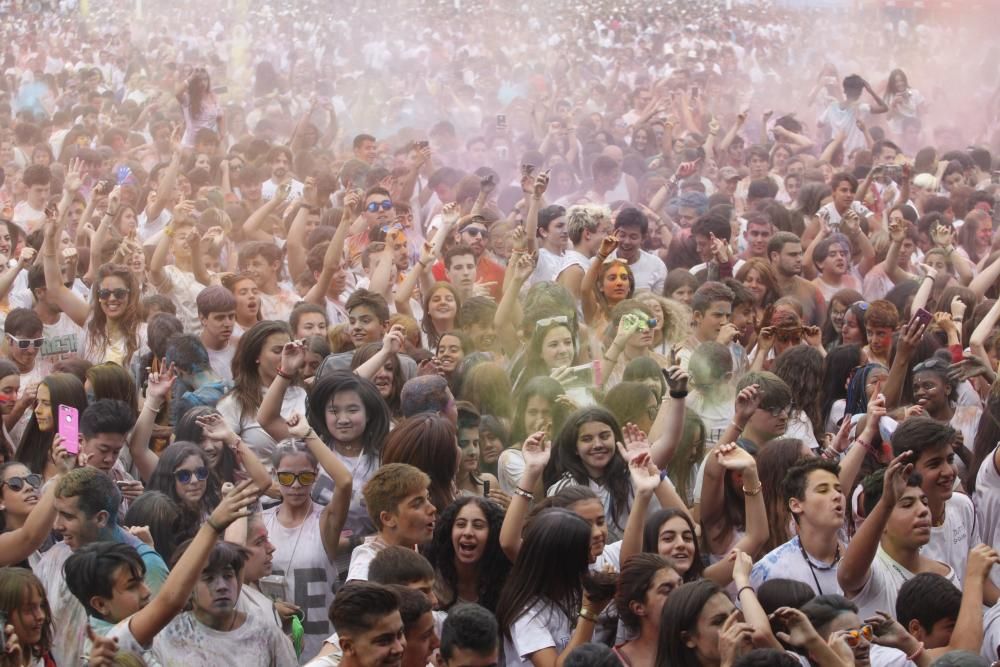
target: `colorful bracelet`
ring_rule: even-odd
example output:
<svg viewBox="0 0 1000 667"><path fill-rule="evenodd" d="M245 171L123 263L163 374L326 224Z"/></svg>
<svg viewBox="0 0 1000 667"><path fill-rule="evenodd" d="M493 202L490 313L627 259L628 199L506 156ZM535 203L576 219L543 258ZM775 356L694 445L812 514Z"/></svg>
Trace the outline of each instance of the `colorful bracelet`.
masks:
<svg viewBox="0 0 1000 667"><path fill-rule="evenodd" d="M288 380L292 380L293 376L287 373L280 367L276 369L276 375L283 378Z"/></svg>
<svg viewBox="0 0 1000 667"><path fill-rule="evenodd" d="M522 497L530 501L534 499L534 494L519 487L515 487L513 490L514 495Z"/></svg>

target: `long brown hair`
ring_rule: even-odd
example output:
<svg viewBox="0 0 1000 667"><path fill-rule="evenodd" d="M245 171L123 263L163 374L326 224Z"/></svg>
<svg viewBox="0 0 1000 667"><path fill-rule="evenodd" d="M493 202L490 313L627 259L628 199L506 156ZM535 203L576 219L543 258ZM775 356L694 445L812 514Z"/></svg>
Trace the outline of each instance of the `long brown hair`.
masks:
<svg viewBox="0 0 1000 667"><path fill-rule="evenodd" d="M0 611L7 620L15 613L20 614L25 605L29 602L31 588L37 591L41 598L41 605L46 618L42 625L40 641L31 647L22 646L22 650L29 650L32 656L39 657L48 655L52 645L52 615L44 587L38 578L28 569L17 567L2 567L0 571ZM0 664L4 667L16 664L5 654L0 657Z"/></svg>
<svg viewBox="0 0 1000 667"><path fill-rule="evenodd" d="M97 353L104 351L110 341L107 331L108 327L108 319L100 305L98 293L102 279L113 276L120 278L129 290L126 306L117 324L125 338L127 349L122 363L127 365L139 347L137 332L141 321L139 305L140 290L134 274L124 265L107 263L99 267L91 289L91 305L93 309L93 315L87 323L88 352Z"/></svg>
<svg viewBox="0 0 1000 667"><path fill-rule="evenodd" d="M251 415L255 418L261 403L263 386L259 374L259 358L269 336L282 333L291 336L287 322L266 320L259 322L246 331L239 341L232 362L232 369L234 386L230 393L234 396L239 404L242 415Z"/></svg>
<svg viewBox="0 0 1000 667"><path fill-rule="evenodd" d="M440 513L455 499L455 481L458 469L458 456L456 428L445 416L432 413L422 413L406 419L390 432L382 448L382 464L407 463L421 470L430 477L430 499Z"/></svg>

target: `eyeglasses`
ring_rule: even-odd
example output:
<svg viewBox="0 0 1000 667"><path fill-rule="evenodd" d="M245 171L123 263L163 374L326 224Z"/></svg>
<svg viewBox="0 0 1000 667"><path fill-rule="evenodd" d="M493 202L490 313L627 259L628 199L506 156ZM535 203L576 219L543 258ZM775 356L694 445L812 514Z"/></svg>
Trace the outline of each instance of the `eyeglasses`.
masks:
<svg viewBox="0 0 1000 667"><path fill-rule="evenodd" d="M486 228L473 227L469 226L461 230L462 233L466 233L474 237L485 236L487 232Z"/></svg>
<svg viewBox="0 0 1000 667"><path fill-rule="evenodd" d="M25 339L18 338L8 333L7 336L18 349L25 350L31 348L40 348L44 343L45 338Z"/></svg>
<svg viewBox="0 0 1000 667"><path fill-rule="evenodd" d="M777 330L776 335L777 339L782 342L787 342L801 339L802 329L800 328L790 328L792 329Z"/></svg>
<svg viewBox="0 0 1000 667"><path fill-rule="evenodd" d="M568 316L560 315L546 318L537 321L535 325L535 329L556 324L569 324Z"/></svg>
<svg viewBox="0 0 1000 667"><path fill-rule="evenodd" d="M378 202L372 202L368 203L366 208L368 212L373 213L378 211L380 206L383 211L387 211L393 209L393 202L388 199Z"/></svg>
<svg viewBox="0 0 1000 667"><path fill-rule="evenodd" d="M202 466L192 471L184 469L175 471L174 474L175 479L182 484L191 484L193 479L199 482L204 481L208 476L209 472L207 467Z"/></svg>
<svg viewBox="0 0 1000 667"><path fill-rule="evenodd" d="M867 624L856 630L851 630L845 633L845 641L849 646L854 647L858 645L863 637L867 641L871 640L874 634L872 626Z"/></svg>
<svg viewBox="0 0 1000 667"><path fill-rule="evenodd" d="M779 407L768 409L764 409L768 414L776 418L783 417L787 418L791 413L791 406L785 406L783 407Z"/></svg>
<svg viewBox="0 0 1000 667"><path fill-rule="evenodd" d="M110 289L102 288L97 291L97 296L100 301L108 301L113 296L115 299L120 301L125 299L130 293L130 288L120 288Z"/></svg>
<svg viewBox="0 0 1000 667"><path fill-rule="evenodd" d="M290 472L278 472L276 476L280 486L291 487L297 479L299 483L303 487L312 485L316 481L317 473L313 472L302 472L297 474Z"/></svg>
<svg viewBox="0 0 1000 667"><path fill-rule="evenodd" d="M43 480L40 474L31 474L21 477L12 477L5 481L0 481L0 490L5 484L13 491L18 492L22 490L26 484L35 489L40 489Z"/></svg>

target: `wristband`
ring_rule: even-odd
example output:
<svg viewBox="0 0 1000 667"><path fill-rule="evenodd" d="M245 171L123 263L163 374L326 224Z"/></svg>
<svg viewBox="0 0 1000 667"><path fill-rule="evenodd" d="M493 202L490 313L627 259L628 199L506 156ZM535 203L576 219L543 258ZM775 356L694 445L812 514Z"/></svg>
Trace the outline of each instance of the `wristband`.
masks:
<svg viewBox="0 0 1000 667"><path fill-rule="evenodd" d="M669 393L670 397L676 399L685 399L689 392L686 390L680 391L670 390Z"/></svg>
<svg viewBox="0 0 1000 667"><path fill-rule="evenodd" d="M213 521L211 517L206 518L206 524L211 528L218 534L224 534L225 528L220 526Z"/></svg>
<svg viewBox="0 0 1000 667"><path fill-rule="evenodd" d="M743 493L747 496L755 496L761 493L762 489L762 483L759 482L757 486L753 489L748 490L745 484L742 488Z"/></svg>
<svg viewBox="0 0 1000 667"><path fill-rule="evenodd" d="M287 373L280 367L276 369L276 375L283 378L288 380L292 380L293 376Z"/></svg>
<svg viewBox="0 0 1000 667"><path fill-rule="evenodd" d="M578 616L595 624L599 621L597 615L592 612L584 607L581 607Z"/></svg>
<svg viewBox="0 0 1000 667"><path fill-rule="evenodd" d="M749 585L745 585L738 590L737 595L737 600L739 600L741 595L743 591L748 590L752 591L750 592L755 592L753 586Z"/></svg>
<svg viewBox="0 0 1000 667"><path fill-rule="evenodd" d="M526 499L530 501L534 499L534 494L530 492L519 487L515 487L513 490L514 495L516 495Z"/></svg>

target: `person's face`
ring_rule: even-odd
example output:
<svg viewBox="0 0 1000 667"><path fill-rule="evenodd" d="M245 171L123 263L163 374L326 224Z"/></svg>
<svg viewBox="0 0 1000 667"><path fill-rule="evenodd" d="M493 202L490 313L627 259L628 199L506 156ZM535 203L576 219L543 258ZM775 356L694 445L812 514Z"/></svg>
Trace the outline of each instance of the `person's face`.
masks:
<svg viewBox="0 0 1000 667"><path fill-rule="evenodd" d="M670 294L670 298L689 306L693 298L694 290L690 285L683 285Z"/></svg>
<svg viewBox="0 0 1000 667"><path fill-rule="evenodd" d="M316 372L324 359L324 357L310 350L308 348L305 352L305 362L303 366L303 376L308 379L315 376Z"/></svg>
<svg viewBox="0 0 1000 667"><path fill-rule="evenodd" d="M685 232L688 232L698 217L697 209L682 206L678 208L677 222L678 226ZM682 234L684 237L686 234Z"/></svg>
<svg viewBox="0 0 1000 667"><path fill-rule="evenodd" d="M528 398L525 405L524 419L525 431L528 435L545 429L551 424L552 414L552 404L544 397L535 395Z"/></svg>
<svg viewBox="0 0 1000 667"><path fill-rule="evenodd" d="M480 430L480 453L482 461L489 466L495 465L504 448L502 440L498 437L489 431Z"/></svg>
<svg viewBox="0 0 1000 667"><path fill-rule="evenodd" d="M839 631L854 630L859 630L863 625L861 620L857 614L853 612L845 612L836 617L827 627L827 637L822 638L825 640L834 633ZM870 664L870 653L871 643L863 636L858 636L857 643L852 649L854 656L854 663L856 667L868 667Z"/></svg>
<svg viewBox="0 0 1000 667"><path fill-rule="evenodd" d="M716 664L719 660L719 634L722 626L733 611L735 607L725 593L720 592L709 599L701 610L694 629L689 633L686 639L686 645L695 652L700 664Z"/></svg>
<svg viewBox="0 0 1000 667"><path fill-rule="evenodd" d="M983 248L987 248L992 244L993 230L992 220L988 218L984 218L979 222L979 226L976 233L976 244Z"/></svg>
<svg viewBox="0 0 1000 667"><path fill-rule="evenodd" d="M833 192L833 201L836 207L840 211L846 211L851 205L854 199L854 191L851 186L850 182L846 180L842 180L837 185Z"/></svg>
<svg viewBox="0 0 1000 667"><path fill-rule="evenodd" d="M450 282L461 290L471 290L476 280L476 261L474 255L458 255L450 258L446 273Z"/></svg>
<svg viewBox="0 0 1000 667"><path fill-rule="evenodd" d="M633 227L620 227L616 229L616 235L619 241L618 255L628 261L632 261L638 257L643 239L643 235L638 227Z"/></svg>
<svg viewBox="0 0 1000 667"><path fill-rule="evenodd" d="M450 319L455 317L457 313L457 304L453 293L444 287L434 292L430 297L428 310L435 317L442 319Z"/></svg>
<svg viewBox="0 0 1000 667"><path fill-rule="evenodd" d="M207 485L207 468L205 459L200 455L192 455L185 458L174 471L175 492L180 500L191 508L199 507L205 493ZM181 478L188 479L186 483Z"/></svg>
<svg viewBox="0 0 1000 667"><path fill-rule="evenodd" d="M791 156L789 152L785 149L782 149L774 151L773 158L774 169L780 173L784 173L784 168Z"/></svg>
<svg viewBox="0 0 1000 667"><path fill-rule="evenodd" d="M395 360L390 357L386 361L376 372L372 380L381 395L384 399L389 400L393 394L394 390L394 376L396 364Z"/></svg>
<svg viewBox="0 0 1000 667"><path fill-rule="evenodd" d="M269 539L267 529L262 520L256 520L251 523L248 531L246 545L249 555L243 569L244 580L248 582L257 582L260 578L272 574L272 567L273 555L276 549Z"/></svg>
<svg viewBox="0 0 1000 667"><path fill-rule="evenodd" d="M405 497L399 504L395 512L383 512L383 525L393 529L403 544L413 545L425 543L431 539L435 525L436 509L430 499L428 489L424 488Z"/></svg>
<svg viewBox="0 0 1000 667"><path fill-rule="evenodd" d="M326 425L335 440L347 443L354 442L362 437L367 419L366 408L359 394L355 391L342 391L334 394L327 405L326 414Z"/></svg>
<svg viewBox="0 0 1000 667"><path fill-rule="evenodd" d="M846 315L848 309L848 305L834 299L831 303L829 313L829 317L834 331L839 335L842 333Z"/></svg>
<svg viewBox="0 0 1000 667"><path fill-rule="evenodd" d="M605 271L602 282L602 291L609 304L615 304L627 298L631 290L631 284L629 278L629 269L620 263L613 263Z"/></svg>
<svg viewBox="0 0 1000 667"><path fill-rule="evenodd" d="M27 188L27 198L34 208L41 208L41 206L49 197L50 186L48 184L42 185L36 184Z"/></svg>
<svg viewBox="0 0 1000 667"><path fill-rule="evenodd" d="M941 254L936 253L928 256L924 260L927 265L930 266L938 272L950 273L948 269L947 262Z"/></svg>
<svg viewBox="0 0 1000 667"><path fill-rule="evenodd" d="M296 453L283 456L275 469L275 475L279 482L279 487L283 503L296 508L302 507L310 502L310 495L314 482L304 484L300 476L304 474L315 476L317 471L315 467L304 453ZM291 485L281 484L281 475L295 475Z"/></svg>
<svg viewBox="0 0 1000 667"><path fill-rule="evenodd" d="M197 154L194 164L195 168L203 169L209 171L211 167L210 158L208 154L202 152Z"/></svg>
<svg viewBox="0 0 1000 667"><path fill-rule="evenodd" d="M483 557L489 538L489 523L485 514L478 504L474 502L467 502L457 514L452 530L451 537L457 563L469 565L478 563Z"/></svg>
<svg viewBox="0 0 1000 667"><path fill-rule="evenodd" d="M195 610L213 617L222 618L229 616L235 610L241 587L240 577L232 567L228 567L216 572L202 571L193 591L192 600Z"/></svg>
<svg viewBox="0 0 1000 667"><path fill-rule="evenodd" d="M568 366L572 363L575 353L572 334L569 328L562 326L556 326L549 330L543 337L541 351L541 358L549 370Z"/></svg>
<svg viewBox="0 0 1000 667"><path fill-rule="evenodd" d="M254 180L253 182L243 181L240 185L240 196L244 201L255 202L259 202L262 197L262 181Z"/></svg>
<svg viewBox="0 0 1000 667"><path fill-rule="evenodd" d="M11 257L12 245L12 239L8 228L6 224L0 224L0 255L9 258Z"/></svg>
<svg viewBox="0 0 1000 667"><path fill-rule="evenodd" d="M903 545L910 546L923 546L929 542L931 535L931 513L929 508L928 499L922 488L908 486L900 496L892 510L885 531L890 538Z"/></svg>
<svg viewBox="0 0 1000 667"><path fill-rule="evenodd" d="M743 281L743 285L753 294L756 304L761 304L767 293L767 288L759 271L755 269L749 269Z"/></svg>
<svg viewBox="0 0 1000 667"><path fill-rule="evenodd" d="M108 320L116 320L122 317L124 314L129 302L129 291L130 289L125 280L118 276L107 276L100 281L99 286L99 290L109 290L107 299L102 299L98 296L99 305Z"/></svg>
<svg viewBox="0 0 1000 667"><path fill-rule="evenodd" d="M200 318L205 333L210 337L224 344L228 343L232 335L236 319L236 310L221 312L214 312Z"/></svg>
<svg viewBox="0 0 1000 667"><path fill-rule="evenodd" d="M121 565L116 568L112 578L111 598L98 597L99 610L108 620L117 621L127 618L147 605L152 596L151 592L140 573L125 565Z"/></svg>
<svg viewBox="0 0 1000 667"><path fill-rule="evenodd" d="M843 525L846 502L840 483L836 475L826 470L814 470L808 474L803 499L793 498L789 499L789 509L801 518L806 518L814 527L834 529Z"/></svg>
<svg viewBox="0 0 1000 667"><path fill-rule="evenodd" d="M288 156L283 153L279 153L270 163L271 173L272 177L276 180L284 179L288 174L290 163Z"/></svg>
<svg viewBox="0 0 1000 667"><path fill-rule="evenodd" d="M800 243L787 243L782 246L780 251L777 255L777 262L774 267L784 276L791 276L800 275L802 271L802 265L803 251ZM775 256L772 253L771 258L772 263L774 263Z"/></svg>
<svg viewBox="0 0 1000 667"><path fill-rule="evenodd" d="M616 450L615 435L610 425L598 421L586 422L579 427L577 438L577 454L584 466L594 479L602 477L604 471L614 456Z"/></svg>
<svg viewBox="0 0 1000 667"><path fill-rule="evenodd" d="M296 338L304 338L315 335L327 336L327 322L326 318L322 313L304 313L299 319L295 334Z"/></svg>
<svg viewBox="0 0 1000 667"><path fill-rule="evenodd" d="M53 408L51 398L51 393L48 386L41 382L37 388L34 413L39 430L45 432L53 430L54 426Z"/></svg>
<svg viewBox="0 0 1000 667"><path fill-rule="evenodd" d="M33 368L40 349L31 344L26 348L22 349L17 341L12 340L12 335L19 340L29 340L33 341L43 337L43 332L40 331L27 335L19 333L15 336L12 334L4 334L4 340L7 352L7 356L17 365L22 372L27 372Z"/></svg>
<svg viewBox="0 0 1000 667"><path fill-rule="evenodd" d="M751 418L751 423L755 431L762 434L768 439L778 437L785 433L787 426L788 417L790 416L790 407L772 409L758 408Z"/></svg>
<svg viewBox="0 0 1000 667"><path fill-rule="evenodd" d="M431 656L440 645L439 639L436 633L434 616L429 610L417 620L406 634L406 643L402 663L402 667L426 667Z"/></svg>
<svg viewBox="0 0 1000 667"><path fill-rule="evenodd" d="M646 149L649 142L648 133L644 130L638 130L633 136L633 148L640 152Z"/></svg>
<svg viewBox="0 0 1000 667"><path fill-rule="evenodd" d="M276 371L280 366L282 348L290 339L287 333L275 333L267 337L258 358L258 371L261 376L267 378L272 378L276 375Z"/></svg>
<svg viewBox="0 0 1000 667"><path fill-rule="evenodd" d="M863 343L861 324L854 312L848 309L843 316L843 325L841 329L841 339L843 344L848 345L858 345Z"/></svg>
<svg viewBox="0 0 1000 667"><path fill-rule="evenodd" d="M409 258L407 241L403 234L397 234L393 237L391 245L393 252L393 263L398 271L404 271L408 269L409 265Z"/></svg>
<svg viewBox="0 0 1000 667"><path fill-rule="evenodd" d="M137 229L137 218L135 212L130 208L124 208L118 221L118 229L122 236L128 236Z"/></svg>
<svg viewBox="0 0 1000 667"><path fill-rule="evenodd" d="M767 256L767 246L772 234L772 228L770 224L749 223L746 232L746 239L748 243L748 252L751 257L759 257L763 258Z"/></svg>
<svg viewBox="0 0 1000 667"><path fill-rule="evenodd" d="M387 195L377 193L373 193L366 198L365 203L364 215L369 227L384 226L391 224L395 219L395 210L391 200ZM375 205L375 211L370 210L371 205Z"/></svg>
<svg viewBox="0 0 1000 667"><path fill-rule="evenodd" d="M678 571L671 567L664 567L655 574L652 579L643 600L643 616L652 619L658 624L662 614L663 607L672 591L681 585L683 581Z"/></svg>
<svg viewBox="0 0 1000 667"><path fill-rule="evenodd" d="M107 512L102 510L92 517L87 517L84 511L79 507L79 498L75 496L60 498L55 498L56 516L53 527L70 549L74 551L86 545L98 540L101 529L107 525L108 516Z"/></svg>
<svg viewBox="0 0 1000 667"><path fill-rule="evenodd" d="M891 349L893 329L889 327L879 326L866 326L866 332L870 347L873 352L881 357L888 354Z"/></svg>
<svg viewBox="0 0 1000 667"><path fill-rule="evenodd" d="M748 164L751 179L754 180L761 179L765 177L769 168L768 161L762 157L754 155L750 157Z"/></svg>
<svg viewBox="0 0 1000 667"><path fill-rule="evenodd" d="M443 335L439 341L436 353L441 369L446 373L454 372L464 358L464 353L461 342L458 338L452 335Z"/></svg>
<svg viewBox="0 0 1000 667"><path fill-rule="evenodd" d="M711 302L704 313L697 312L693 313L695 326L699 337L703 341L716 339L724 325L730 322L732 314L732 307L731 303L724 301Z"/></svg>
<svg viewBox="0 0 1000 667"><path fill-rule="evenodd" d="M485 248L485 242L487 231L485 225L478 223L472 223L463 228L459 235L461 242L471 248L476 256L480 256Z"/></svg>
<svg viewBox="0 0 1000 667"><path fill-rule="evenodd" d="M711 242L709 237L698 234L694 234L695 248L698 255L702 262L708 262L712 260L714 256Z"/></svg>
<svg viewBox="0 0 1000 667"><path fill-rule="evenodd" d="M349 322L351 338L357 348L367 343L380 341L385 332L385 324L379 320L378 316L367 306L356 306L349 312Z"/></svg>
<svg viewBox="0 0 1000 667"><path fill-rule="evenodd" d="M262 255L257 255L249 260L246 267L246 271L254 280L259 288L269 285L277 280L278 262L271 263Z"/></svg>
<svg viewBox="0 0 1000 667"><path fill-rule="evenodd" d="M98 433L92 437L82 439L81 452L87 456L87 465L109 474L126 442L126 435L114 433Z"/></svg>
<svg viewBox="0 0 1000 667"><path fill-rule="evenodd" d="M33 151L32 158L32 164L44 166L49 166L51 162L50 154L44 150Z"/></svg>
<svg viewBox="0 0 1000 667"><path fill-rule="evenodd" d="M353 636L341 636L341 645L345 656L351 656L358 667L401 667L407 641L401 616L398 610L379 618L370 630Z"/></svg>
<svg viewBox="0 0 1000 667"><path fill-rule="evenodd" d="M356 157L361 160L370 164L374 163L377 155L376 142L371 140L364 140L355 151Z"/></svg>
<svg viewBox="0 0 1000 667"><path fill-rule="evenodd" d="M829 251L819 266L821 273L830 276L842 276L847 273L849 265L849 254L846 248L838 242L829 246Z"/></svg>
<svg viewBox="0 0 1000 667"><path fill-rule="evenodd" d="M34 585L29 585L26 599L19 608L9 610L7 618L9 624L13 626L14 632L22 649L35 646L41 642L47 617L43 604L45 600L43 593Z"/></svg>
<svg viewBox="0 0 1000 667"><path fill-rule="evenodd" d="M662 556L671 558L675 564L677 571L682 575L689 571L693 564L696 553L696 537L689 525L681 516L674 516L663 523L658 530L657 553Z"/></svg>
<svg viewBox="0 0 1000 667"><path fill-rule="evenodd" d="M566 247L568 239L567 222L565 216L560 216L549 223L548 230L540 229L540 233L543 239L549 247L553 247L561 249Z"/></svg>
<svg viewBox="0 0 1000 667"><path fill-rule="evenodd" d="M952 443L945 442L924 450L917 459L913 469L923 477L921 487L928 500L942 503L952 497L957 471L955 465L955 455Z"/></svg>
<svg viewBox="0 0 1000 667"><path fill-rule="evenodd" d="M591 528L590 562L594 563L601 554L607 541L608 530L603 505L599 499L588 499L577 502L570 506L571 510L586 521Z"/></svg>
<svg viewBox="0 0 1000 667"><path fill-rule="evenodd" d="M234 293L237 303L237 314L242 316L245 321L255 319L260 308L259 293L259 288L254 280L245 279L238 282L234 285Z"/></svg>
<svg viewBox="0 0 1000 667"><path fill-rule="evenodd" d="M922 371L913 374L912 383L912 389L914 400L928 412L935 413L948 405L951 388L940 375L934 372Z"/></svg>
<svg viewBox="0 0 1000 667"><path fill-rule="evenodd" d="M964 175L960 172L955 172L948 175L943 178L943 187L947 192L952 193L955 188L962 185L964 182Z"/></svg>
<svg viewBox="0 0 1000 667"><path fill-rule="evenodd" d="M495 328L492 323L485 324L473 323L466 327L466 333L472 341L474 348L479 351L493 351L496 345L497 341Z"/></svg>
<svg viewBox="0 0 1000 667"><path fill-rule="evenodd" d="M37 505L40 495L40 488L34 486L26 480L32 473L25 465L15 464L6 468L2 474L4 484L0 492L0 510L9 516L14 516L22 518L27 517L31 510ZM14 476L23 480L18 490L12 489L8 483ZM37 483L41 486L42 480L38 478Z"/></svg>
<svg viewBox="0 0 1000 667"><path fill-rule="evenodd" d="M888 371L883 368L876 368L869 372L866 382L865 390L866 394L866 400L870 401L879 393L886 382L888 378Z"/></svg>
<svg viewBox="0 0 1000 667"><path fill-rule="evenodd" d="M876 165L880 165L884 166L893 164L896 160L897 154L896 150L889 146L883 146L878 154L876 161Z"/></svg>

